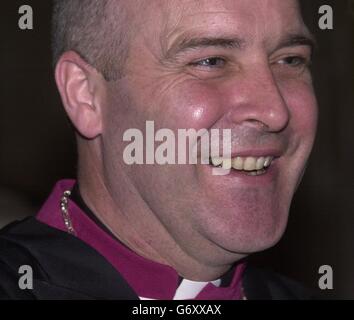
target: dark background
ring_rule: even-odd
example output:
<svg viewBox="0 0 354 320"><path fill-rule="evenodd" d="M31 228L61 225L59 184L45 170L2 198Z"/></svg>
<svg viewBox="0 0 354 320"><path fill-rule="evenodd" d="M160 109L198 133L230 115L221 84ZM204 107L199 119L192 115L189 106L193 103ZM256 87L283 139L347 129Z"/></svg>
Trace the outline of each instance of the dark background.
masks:
<svg viewBox="0 0 354 320"><path fill-rule="evenodd" d="M305 20L316 36L319 44L313 68L316 90L320 107L320 120L317 141L307 172L292 205L288 231L276 247L252 257L255 262L287 275L322 293L327 298L354 299L354 110L353 105L354 71L353 61L354 47L354 0L307 0L302 2ZM13 0L1 4L0 36L0 62L1 68L0 105L0 226L10 221L36 212L58 179L75 177L76 165L76 153L73 133L64 113L56 90L51 66L50 41L50 19L51 1L37 0L26 1ZM18 8L24 4L31 5L34 11L34 30L21 31L18 27ZM330 4L334 10L334 30L320 30L318 26L318 8L324 4ZM331 265L334 272L334 290L319 291L318 286L318 270L321 265Z"/></svg>

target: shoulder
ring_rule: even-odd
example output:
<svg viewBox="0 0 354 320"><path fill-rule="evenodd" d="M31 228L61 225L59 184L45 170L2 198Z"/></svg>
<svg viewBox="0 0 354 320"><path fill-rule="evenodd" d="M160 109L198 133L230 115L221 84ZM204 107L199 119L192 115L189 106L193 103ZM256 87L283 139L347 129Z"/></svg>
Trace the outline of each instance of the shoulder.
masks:
<svg viewBox="0 0 354 320"><path fill-rule="evenodd" d="M21 276L20 271L20 267L28 265L35 269L39 275L39 266L35 258L27 247L21 244L21 238L27 237L23 229L23 225L27 225L29 219L24 220L26 221L12 223L0 231L0 299L28 299L32 298L31 292L21 290L19 286L19 281Z"/></svg>
<svg viewBox="0 0 354 320"><path fill-rule="evenodd" d="M244 275L243 282L245 293L248 299L253 300L310 300L315 298L312 292L299 283L275 272L250 266L247 266Z"/></svg>
<svg viewBox="0 0 354 320"><path fill-rule="evenodd" d="M79 239L69 234L46 225L32 217L21 222L13 223L0 231L0 299L122 299L137 299L136 295L120 275L106 259L95 250ZM23 290L19 289L20 266L31 266L33 277L33 290ZM117 284L107 287L107 283Z"/></svg>

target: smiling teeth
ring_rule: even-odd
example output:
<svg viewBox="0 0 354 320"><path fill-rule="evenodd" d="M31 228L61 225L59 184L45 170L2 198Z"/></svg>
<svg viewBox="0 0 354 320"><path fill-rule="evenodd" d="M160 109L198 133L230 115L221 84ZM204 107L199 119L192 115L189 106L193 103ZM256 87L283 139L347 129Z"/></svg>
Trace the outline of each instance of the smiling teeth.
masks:
<svg viewBox="0 0 354 320"><path fill-rule="evenodd" d="M243 171L257 171L265 169L269 167L273 161L273 157L269 156L265 156L263 157L236 157L231 159L227 158L225 159L218 157L211 158L211 164L216 167L221 167L226 170L230 170L232 168L236 170Z"/></svg>

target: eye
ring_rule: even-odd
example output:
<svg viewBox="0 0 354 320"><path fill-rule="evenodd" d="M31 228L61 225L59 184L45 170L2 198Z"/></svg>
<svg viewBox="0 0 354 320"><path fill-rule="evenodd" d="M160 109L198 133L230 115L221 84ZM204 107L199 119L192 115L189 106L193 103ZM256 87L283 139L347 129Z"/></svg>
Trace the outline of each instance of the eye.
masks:
<svg viewBox="0 0 354 320"><path fill-rule="evenodd" d="M218 57L212 57L200 60L190 63L191 66L201 67L212 68L219 68L224 66L226 62L225 59Z"/></svg>
<svg viewBox="0 0 354 320"><path fill-rule="evenodd" d="M302 67L308 65L309 63L307 59L303 57L299 56L291 56L287 57L278 61L277 63L280 64L284 65L288 65L292 67Z"/></svg>

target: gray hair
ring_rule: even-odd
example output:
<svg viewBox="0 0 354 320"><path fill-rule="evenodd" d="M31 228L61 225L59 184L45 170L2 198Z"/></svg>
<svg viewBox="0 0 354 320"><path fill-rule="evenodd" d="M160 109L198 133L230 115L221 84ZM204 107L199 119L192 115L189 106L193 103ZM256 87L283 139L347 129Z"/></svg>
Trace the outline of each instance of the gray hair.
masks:
<svg viewBox="0 0 354 320"><path fill-rule="evenodd" d="M126 11L120 1L114 0L54 0L52 23L52 40L53 62L55 65L64 52L72 50L76 52L88 63L97 69L104 76L106 80L115 80L122 76L124 63L128 55L128 28L124 27L126 20Z"/></svg>

